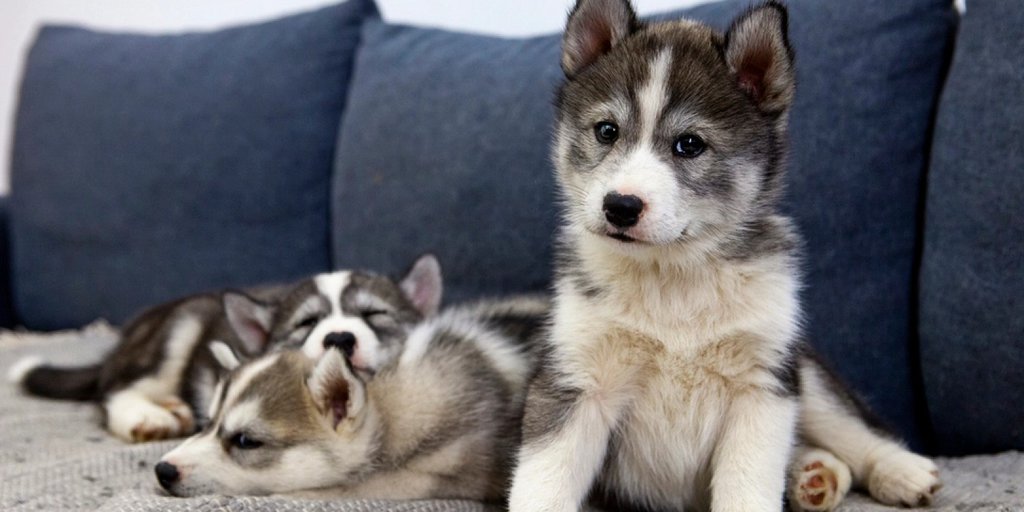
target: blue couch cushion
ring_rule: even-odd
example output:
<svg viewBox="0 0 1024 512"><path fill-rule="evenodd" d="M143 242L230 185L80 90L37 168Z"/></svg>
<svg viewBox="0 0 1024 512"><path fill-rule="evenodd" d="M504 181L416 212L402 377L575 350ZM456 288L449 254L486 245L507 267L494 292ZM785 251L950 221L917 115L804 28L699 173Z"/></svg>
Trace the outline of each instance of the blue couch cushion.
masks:
<svg viewBox="0 0 1024 512"><path fill-rule="evenodd" d="M920 324L921 346L928 402L939 450L951 454L1024 449L1024 235L1024 85L1024 4L999 0L971 0L962 22L952 65L938 110L929 175L920 298Z"/></svg>
<svg viewBox="0 0 1024 512"><path fill-rule="evenodd" d="M557 212L549 154L553 115L552 98L559 79L559 37L504 39L375 23L366 24L338 149L333 196L334 265L374 265L396 273L423 249L437 252L446 266L449 299L544 288L549 281L552 237ZM788 209L796 215L809 242L807 305L810 337L881 413L904 434L916 438L920 424L919 382L910 340L913 270L916 243L915 222L931 117L955 16L947 0L791 0L791 36L797 54L799 86L792 121L793 148ZM731 19L751 3L747 0L730 0L670 14L696 17L724 29Z"/></svg>
<svg viewBox="0 0 1024 512"><path fill-rule="evenodd" d="M145 305L205 289L288 279L329 268L328 200L334 149L361 22L377 13L371 0L355 0L265 23L213 32L166 36L102 33L71 27L46 27L40 32L28 56L18 112L14 147L11 206L15 302L24 325L38 329L67 328L102 316L118 322Z"/></svg>

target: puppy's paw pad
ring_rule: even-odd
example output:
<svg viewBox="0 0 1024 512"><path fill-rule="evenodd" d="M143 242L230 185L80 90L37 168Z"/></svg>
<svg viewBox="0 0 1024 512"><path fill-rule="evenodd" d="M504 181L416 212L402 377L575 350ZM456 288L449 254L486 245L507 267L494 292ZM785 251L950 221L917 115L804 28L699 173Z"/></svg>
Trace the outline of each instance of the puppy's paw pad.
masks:
<svg viewBox="0 0 1024 512"><path fill-rule="evenodd" d="M791 508L798 512L821 512L833 510L842 501L849 489L851 480L849 468L829 453L818 450L813 450L798 458L795 462L791 476L789 497Z"/></svg>
<svg viewBox="0 0 1024 512"><path fill-rule="evenodd" d="M901 450L892 453L880 459L872 468L868 476L867 486L870 493L875 499L884 504L908 507L921 507L929 505L942 485L935 464L929 459L910 452Z"/></svg>

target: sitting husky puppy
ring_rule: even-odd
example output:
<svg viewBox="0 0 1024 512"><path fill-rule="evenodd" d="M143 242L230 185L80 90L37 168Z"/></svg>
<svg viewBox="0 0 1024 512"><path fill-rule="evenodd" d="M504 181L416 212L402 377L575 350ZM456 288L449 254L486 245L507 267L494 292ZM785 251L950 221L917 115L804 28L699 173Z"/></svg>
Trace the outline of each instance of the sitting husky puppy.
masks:
<svg viewBox="0 0 1024 512"><path fill-rule="evenodd" d="M790 219L779 214L788 113L794 97L794 66L786 32L787 10L771 1L740 16L724 35L693 21L641 24L627 0L578 0L565 31L562 62L567 78L559 94L554 160L566 211L549 348L551 352L530 389L525 410L524 439L510 497L511 512L577 510L591 492L652 510L779 511L790 466L792 507L823 511L835 507L853 481L883 503L916 506L928 503L939 484L934 463L914 454L866 420L855 399L824 370L801 339L799 238Z"/></svg>
<svg viewBox="0 0 1024 512"><path fill-rule="evenodd" d="M27 359L13 366L9 377L31 394L50 398L100 401L104 407L107 429L122 440L138 442L190 435L207 420L195 416L209 409L212 391L223 371L206 347L216 339L245 357L254 357L274 349L302 347L316 355L328 339L350 355L358 368L372 372L400 349L397 343L410 328L436 312L440 299L440 266L431 254L419 258L398 286L389 286L392 280L369 272L342 271L318 275L292 285L261 288L250 293L230 292L201 294L151 308L129 322L123 330L118 345L98 364L76 368L61 368L42 365L38 359Z"/></svg>
<svg viewBox="0 0 1024 512"><path fill-rule="evenodd" d="M534 358L527 343L541 326L549 307L547 300L525 299L451 308L413 328L401 344L401 352L372 375L355 369L336 343L325 339L327 348L316 361L299 352L277 352L243 365L228 346L215 344L217 357L231 371L218 386L209 427L164 456L155 468L159 484L173 495L296 493L305 496L407 499L452 498L498 501L504 497L519 431L522 405Z"/></svg>

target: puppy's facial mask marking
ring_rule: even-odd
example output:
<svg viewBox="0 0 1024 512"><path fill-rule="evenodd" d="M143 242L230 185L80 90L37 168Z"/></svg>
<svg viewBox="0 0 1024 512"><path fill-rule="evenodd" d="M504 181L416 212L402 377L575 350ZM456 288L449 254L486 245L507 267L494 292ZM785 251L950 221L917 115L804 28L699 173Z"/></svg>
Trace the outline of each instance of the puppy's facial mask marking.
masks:
<svg viewBox="0 0 1024 512"><path fill-rule="evenodd" d="M348 340L343 346L354 368L368 375L373 375L397 355L410 329L425 318L436 314L441 304L442 282L440 265L434 256L429 254L419 257L401 280L396 281L380 275L366 272L336 272L315 277L315 298L306 300L292 317L312 320L303 328L302 352L311 359L318 359L327 347L342 339ZM301 325L306 320L292 320Z"/></svg>
<svg viewBox="0 0 1024 512"><path fill-rule="evenodd" d="M566 69L566 80L560 93L556 153L559 181L566 200L569 221L581 232L616 241L614 247L677 244L698 243L703 247L720 246L741 233L747 223L773 208L780 195L784 148L778 144L792 100L794 79L791 53L785 33L785 11L774 4L755 9L738 19L724 36L703 25L687 21L632 26L612 8L597 8L606 4L627 5L619 0L581 2L568 23L563 62L587 62L582 68ZM573 41L604 40L601 51L587 53ZM637 205L627 211L608 199L625 196L636 197ZM605 28L616 26L627 35L613 38ZM614 137L603 126L604 122L616 125Z"/></svg>

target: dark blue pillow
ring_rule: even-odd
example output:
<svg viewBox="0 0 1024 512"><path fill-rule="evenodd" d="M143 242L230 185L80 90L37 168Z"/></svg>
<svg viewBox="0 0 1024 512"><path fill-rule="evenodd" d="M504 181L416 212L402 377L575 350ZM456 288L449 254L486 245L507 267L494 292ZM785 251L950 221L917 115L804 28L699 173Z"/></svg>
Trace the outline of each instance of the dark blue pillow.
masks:
<svg viewBox="0 0 1024 512"><path fill-rule="evenodd" d="M366 24L350 93L350 109L343 118L333 187L334 265L379 268L393 273L402 271L423 250L438 254L445 274L445 298L450 302L477 296L546 289L549 282L555 189L547 152L550 142L553 92L562 75L558 67L559 48L555 38L505 39L373 23Z"/></svg>
<svg viewBox="0 0 1024 512"><path fill-rule="evenodd" d="M999 0L972 0L961 24L953 62L938 111L928 185L925 242L921 276L920 319L921 348L928 403L939 449L944 453L957 454L1024 449L1024 205L1024 61L1024 3Z"/></svg>
<svg viewBox="0 0 1024 512"><path fill-rule="evenodd" d="M506 39L371 23L365 27L338 150L333 197L335 266L373 265L396 273L423 249L437 252L446 268L449 299L544 288L549 281L552 237L557 212L549 159L554 90L560 79L558 37ZM797 54L799 85L792 121L793 150L789 209L797 216L809 243L807 304L810 338L901 433L917 438L921 414L920 385L910 334L914 254L917 242L915 222L932 109L939 87L954 16L948 0L791 0L791 33ZM671 13L699 18L723 28L751 2L732 0Z"/></svg>
<svg viewBox="0 0 1024 512"><path fill-rule="evenodd" d="M362 20L377 15L372 0L353 1L266 23L213 32L166 36L101 33L70 27L44 27L28 55L18 112L14 147L11 206L15 303L21 320L30 328L49 329L78 325L102 316L117 322L145 305L205 289L287 279L329 268L329 187L335 144Z"/></svg>

